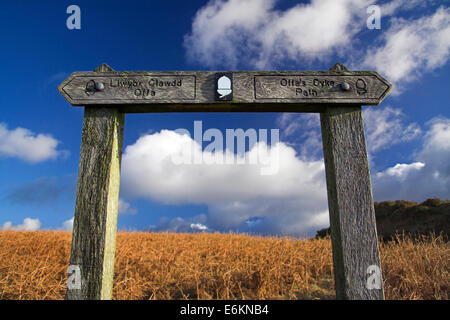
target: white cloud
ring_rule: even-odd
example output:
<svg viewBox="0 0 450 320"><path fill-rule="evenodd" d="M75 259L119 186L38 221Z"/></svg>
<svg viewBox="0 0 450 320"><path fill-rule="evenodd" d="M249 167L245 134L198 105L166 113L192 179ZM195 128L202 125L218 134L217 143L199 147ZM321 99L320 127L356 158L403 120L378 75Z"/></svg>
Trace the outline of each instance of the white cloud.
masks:
<svg viewBox="0 0 450 320"><path fill-rule="evenodd" d="M198 223L191 223L190 225L191 229L196 230L205 231L209 228L208 227L202 224Z"/></svg>
<svg viewBox="0 0 450 320"><path fill-rule="evenodd" d="M63 230L71 231L73 230L73 226L74 218L67 220L63 222L62 227Z"/></svg>
<svg viewBox="0 0 450 320"><path fill-rule="evenodd" d="M434 14L413 20L397 19L391 19L391 27L382 33L382 45L377 48L369 48L362 65L366 67L375 69L396 85L401 89L404 84L414 80L423 73L427 71L431 71L446 64L449 58L450 52L450 8L441 7Z"/></svg>
<svg viewBox="0 0 450 320"><path fill-rule="evenodd" d="M25 231L36 231L40 229L41 223L38 219L33 219L28 217L24 219L22 224L17 225L13 225L12 222L8 221L3 224L3 230Z"/></svg>
<svg viewBox="0 0 450 320"><path fill-rule="evenodd" d="M404 124L403 120L405 116L400 109L392 108L388 106L382 109L376 108L371 108L365 109L363 114L368 150L370 154L382 150L387 149L396 144L410 141L416 138L421 134L421 129L417 123Z"/></svg>
<svg viewBox="0 0 450 320"><path fill-rule="evenodd" d="M130 203L127 202L119 198L118 209L118 213L121 214L135 214L137 213L137 209L131 207Z"/></svg>
<svg viewBox="0 0 450 320"><path fill-rule="evenodd" d="M199 61L209 66L229 66L235 68L238 64L247 63L259 68L264 68L286 59L306 59L311 61L330 56L340 50L346 50L351 45L351 41L354 35L366 26L366 7L375 1L368 0L313 0L307 4L299 4L284 11L274 9L275 0L213 0L198 11L193 21L191 33L185 36L185 45L188 56L191 60Z"/></svg>
<svg viewBox="0 0 450 320"><path fill-rule="evenodd" d="M186 150L185 146L193 144L196 149L201 149L199 145L189 137L180 135L172 131L162 130L161 132L139 138L135 144L126 147L123 157L123 180L124 192L132 196L145 196L168 203L188 202L193 203L217 203L223 201L244 201L264 197L271 197L288 199L300 193L295 189L301 185L309 186L307 191L303 191L305 196L312 195L324 185L319 183L314 180L322 174L324 164L320 161L312 162L307 162L297 159L294 150L283 143L278 143L270 148L268 152L277 152L279 156L279 172L274 175L260 175L262 163L254 164L175 164L172 160L172 156ZM251 150L247 152L247 156L257 149L258 143ZM205 158L210 156L208 151L200 152ZM226 149L224 159L230 153Z"/></svg>
<svg viewBox="0 0 450 320"><path fill-rule="evenodd" d="M399 178L404 179L409 176L412 172L419 171L425 166L425 163L421 162L413 162L415 163L407 164L397 164L393 167L387 169L383 172L379 172L375 175L379 178L386 177L394 177L392 176Z"/></svg>
<svg viewBox="0 0 450 320"><path fill-rule="evenodd" d="M0 123L0 157L16 157L31 163L36 163L56 158L61 155L67 155L68 151L55 150L60 142L55 139L50 135L42 134L35 134L27 129L19 127L10 131L4 123Z"/></svg>
<svg viewBox="0 0 450 320"><path fill-rule="evenodd" d="M378 200L397 200L401 199L408 200L422 201L427 198L438 197L449 200L450 192L450 119L446 118L436 118L428 122L429 129L424 136L422 147L416 155L416 161L409 164L396 164L395 166L373 175L374 197Z"/></svg>
<svg viewBox="0 0 450 320"><path fill-rule="evenodd" d="M316 232L316 214L320 214L327 210L326 190L323 161L305 161L297 158L293 149L283 143L276 144L269 151L279 153L279 169L276 175L260 175L260 164L175 164L171 157L185 149L186 144L195 143L191 138L164 129L161 132L139 138L136 143L126 147L122 160L122 192L128 197L140 197L169 204L206 204L208 208L207 220L187 222L180 218L160 223L158 229L165 227L172 230L189 227L191 223L200 223L216 230L232 229L244 227L246 220L256 216L279 221L266 226L268 232L270 225L277 229L289 230L293 234ZM257 143L247 154L257 148ZM208 151L203 151L203 156L208 155Z"/></svg>

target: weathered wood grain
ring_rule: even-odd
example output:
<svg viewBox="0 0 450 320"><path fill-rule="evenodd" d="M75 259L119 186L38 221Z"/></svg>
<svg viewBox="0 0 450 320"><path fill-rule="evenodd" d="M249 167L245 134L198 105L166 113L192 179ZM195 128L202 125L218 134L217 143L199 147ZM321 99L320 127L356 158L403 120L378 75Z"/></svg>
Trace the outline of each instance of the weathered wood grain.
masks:
<svg viewBox="0 0 450 320"><path fill-rule="evenodd" d="M115 243L116 234L120 177L120 166L122 150L124 123L124 115L117 108L101 107L86 107L84 115L77 191L70 262L71 266L79 266L81 273L81 289L68 289L66 293L66 299L72 300L97 299L111 299L114 269ZM95 72L109 72L108 67L101 65Z"/></svg>
<svg viewBox="0 0 450 320"><path fill-rule="evenodd" d="M321 115L321 123L328 195L333 254L334 272L337 299L384 299L381 274L379 280L381 284L380 290L366 285L373 271L374 266L381 269L371 185L361 107L341 106L339 107L328 107Z"/></svg>
<svg viewBox="0 0 450 320"><path fill-rule="evenodd" d="M316 110L324 103L334 104L375 105L380 103L392 88L391 84L374 71L349 71L345 69L334 69L327 71L251 71L231 72L233 80L233 99L229 101L216 101L216 75L221 71L161 71L111 72L104 76L91 72L75 72L59 86L60 93L73 105L120 105L121 112L160 112L221 111L266 111L270 110L274 112ZM102 83L105 87L101 91L93 89L94 83ZM343 90L340 85L345 82L349 85L349 91Z"/></svg>

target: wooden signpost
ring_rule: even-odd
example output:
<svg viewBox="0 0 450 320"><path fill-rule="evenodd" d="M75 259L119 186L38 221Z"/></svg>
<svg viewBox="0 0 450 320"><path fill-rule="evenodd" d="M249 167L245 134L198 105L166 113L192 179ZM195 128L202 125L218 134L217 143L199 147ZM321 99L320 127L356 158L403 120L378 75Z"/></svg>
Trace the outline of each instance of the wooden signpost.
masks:
<svg viewBox="0 0 450 320"><path fill-rule="evenodd" d="M58 87L60 92L73 106L85 106L75 213L67 293L65 299L111 299L113 279L121 159L125 113L182 112L320 112L332 240L336 298L341 299L384 299L383 287L371 184L362 116L361 105L378 105L391 90L392 85L374 71L351 71L337 62L329 71L309 71L187 72L116 72L106 65L101 65L93 72L75 72Z"/></svg>

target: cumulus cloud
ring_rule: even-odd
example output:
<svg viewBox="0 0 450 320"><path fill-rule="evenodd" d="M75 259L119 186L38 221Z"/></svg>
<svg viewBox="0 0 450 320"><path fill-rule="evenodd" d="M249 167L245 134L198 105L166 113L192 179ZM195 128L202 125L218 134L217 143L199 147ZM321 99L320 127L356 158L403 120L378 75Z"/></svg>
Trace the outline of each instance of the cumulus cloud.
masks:
<svg viewBox="0 0 450 320"><path fill-rule="evenodd" d="M450 53L450 8L441 7L433 14L413 20L413 19L408 20L400 18L391 18L391 27L382 33L380 44L375 48L369 48L363 61L362 66L375 69L385 76L401 89L403 85L416 79L423 73L441 67L447 63Z"/></svg>
<svg viewBox="0 0 450 320"><path fill-rule="evenodd" d="M12 222L8 221L3 224L3 230L25 231L36 231L40 229L41 223L38 219L33 219L28 217L24 219L22 224L17 225L13 225Z"/></svg>
<svg viewBox="0 0 450 320"><path fill-rule="evenodd" d="M275 9L276 0L212 0L197 12L192 25L191 33L185 36L185 45L189 59L201 62L209 66L227 65L234 68L243 63L252 65L258 68L264 68L285 60L306 59L311 61L328 57L340 50L345 50L351 45L351 41L355 34L365 27L366 12L365 8L374 2L369 0L313 0L309 3L296 5L286 10L282 11Z"/></svg>
<svg viewBox="0 0 450 320"><path fill-rule="evenodd" d="M280 142L269 148L269 152L277 152L279 157L278 172L272 175L260 175L261 164L215 164L175 164L172 157L186 149L186 145L197 144L190 137L166 130L141 137L132 145L126 147L122 160L122 192L128 197L140 197L169 204L205 204L209 207L205 221L185 221L181 218L169 221L164 221L167 228L179 230L185 228L191 229L191 224L201 223L212 230L241 229L247 225L246 221L256 216L267 218L265 227L260 223L260 229L270 230L279 229L289 230L290 234L314 233L318 222L323 227L327 222L316 217L327 211L326 191L323 161L309 161L298 159L293 148ZM247 157L258 148L258 143L246 153ZM199 151L205 157L210 157L209 151ZM272 220L278 223L267 223ZM199 144L195 147L201 150ZM164 224L160 224L161 229Z"/></svg>
<svg viewBox="0 0 450 320"><path fill-rule="evenodd" d="M404 199L409 200L422 201L427 198L436 197L448 199L450 195L450 154L450 119L446 118L435 118L427 123L429 128L424 136L421 148L417 153L415 162L411 163L401 163L373 175L374 196L376 200L393 200Z"/></svg>
<svg viewBox="0 0 450 320"><path fill-rule="evenodd" d="M50 135L44 134L35 134L27 129L19 127L13 130L9 130L6 124L0 122L0 157L11 157L18 158L30 163L36 163L45 161L50 159L54 159L60 156L67 156L68 151L57 150L57 146L61 143Z"/></svg>
<svg viewBox="0 0 450 320"><path fill-rule="evenodd" d="M375 175L379 178L386 177L395 177L400 179L398 180L404 180L413 173L416 172L420 172L421 170L425 165L425 163L421 162L413 162L415 163L407 164L397 164L393 167L389 168L382 172L379 172Z"/></svg>
<svg viewBox="0 0 450 320"><path fill-rule="evenodd" d="M194 145L196 149L202 150L198 143L185 135L181 135L169 130L162 130L161 132L139 138L136 143L127 147L122 158L123 164L123 180L124 192L132 196L145 196L168 203L188 202L193 203L213 203L236 200L243 201L258 198L274 197L287 199L299 193L295 189L301 184L309 185L308 190L304 192L306 197L324 186L313 181L322 174L323 162L305 162L296 158L294 150L281 142L272 147L268 147L269 152L277 153L279 160L279 170L277 174L271 175L261 175L262 163L252 164L248 163L238 164L236 160L233 164L206 163L196 164L178 164L173 161L173 155L178 154L186 150L186 146ZM212 157L208 151L199 151L203 159ZM251 153L257 151L258 144L246 153L246 158L250 158ZM223 158L227 158L230 150L226 149Z"/></svg>

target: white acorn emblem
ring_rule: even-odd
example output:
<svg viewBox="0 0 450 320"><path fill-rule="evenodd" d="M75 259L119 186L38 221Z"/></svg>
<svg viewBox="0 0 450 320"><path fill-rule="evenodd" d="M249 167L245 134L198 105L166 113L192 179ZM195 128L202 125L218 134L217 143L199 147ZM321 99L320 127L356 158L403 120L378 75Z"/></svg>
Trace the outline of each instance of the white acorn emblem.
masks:
<svg viewBox="0 0 450 320"><path fill-rule="evenodd" d="M218 88L217 91L220 96L219 98L221 99L228 95L232 93L231 85L231 81L227 76L223 76L218 79L217 88Z"/></svg>

